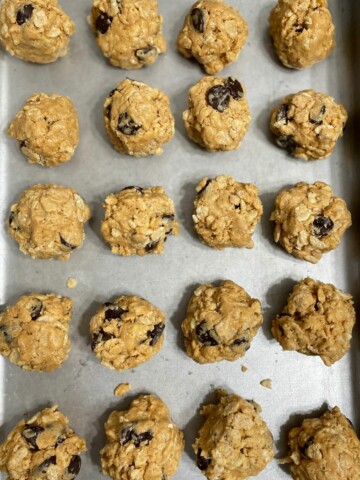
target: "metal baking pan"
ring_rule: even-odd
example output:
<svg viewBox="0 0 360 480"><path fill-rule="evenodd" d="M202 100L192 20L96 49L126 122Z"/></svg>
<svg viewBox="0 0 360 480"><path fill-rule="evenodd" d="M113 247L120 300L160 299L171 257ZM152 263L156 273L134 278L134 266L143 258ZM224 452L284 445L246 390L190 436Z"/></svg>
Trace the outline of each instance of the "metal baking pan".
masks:
<svg viewBox="0 0 360 480"><path fill-rule="evenodd" d="M270 333L270 321L283 305L294 282L308 276L330 283L357 296L359 281L359 252L357 216L359 173L356 143L360 133L356 121L359 113L360 39L357 21L360 17L360 4L350 0L329 0L336 25L337 47L329 59L305 71L292 71L281 66L275 58L267 32L269 12L276 1L232 0L249 23L250 35L238 61L224 70L223 75L238 77L246 86L252 113L252 124L239 150L220 154L208 154L187 139L182 120L182 112L186 108L188 88L204 74L198 65L181 57L176 50L176 38L193 0L171 1L159 0L169 51L153 66L137 71L127 72L110 66L100 52L87 22L91 1L62 0L61 4L76 22L77 30L68 56L53 64L45 66L27 64L0 51L0 219L0 304L12 303L19 295L32 291L51 291L74 298L75 307L71 328L72 347L70 357L60 370L49 374L25 373L4 359L0 360L1 400L1 442L20 418L55 402L69 418L72 427L87 440L89 452L83 457L83 466L78 478L100 480L99 451L104 443L103 423L112 409L126 406L131 398L141 392L157 393L168 405L174 419L185 432L186 447L176 479L200 480L204 478L195 465L191 446L201 421L197 409L215 387L225 387L259 403L273 435L279 455L285 454L287 431L304 417L336 405L358 426L360 373L359 342L354 339L351 352L331 368L324 366L319 358L303 356L295 352L283 352ZM197 284L231 278L263 303L265 322L245 357L233 363L198 365L184 354L180 327L189 297ZM5 233L4 222L9 208L24 188L37 183L51 182L74 187L92 205L93 217L87 227L85 244L68 262L31 260L19 252L16 243ZM272 241L273 229L269 217L277 192L284 187L302 181L322 180L332 185L336 194L348 201L354 222L338 249L328 254L316 265L294 259ZM167 241L165 255L123 258L112 255L98 232L103 213L102 202L106 195L129 185L162 185L174 200L181 223L181 235ZM90 348L89 320L100 304L119 293L133 293L145 297L167 313L166 339L160 354L136 369L119 373L100 365ZM176 134L161 157L137 159L118 154L108 142L103 128L102 105L107 95L126 75L162 89L170 95L177 128ZM307 88L327 92L345 105L350 115L349 126L330 159L308 163L292 159L274 145L267 129L270 110L282 96ZM214 176L224 172L241 181L252 182L259 187L264 205L264 216L254 235L255 249L231 249L216 251L201 244L193 232L191 215L195 184L204 176ZM81 140L75 156L68 164L52 169L29 165L5 131L9 121L32 92L51 92L71 96L78 109L81 127ZM274 461L257 477L262 480L287 479L289 474ZM119 382L131 382L134 390L124 399L113 397L113 389ZM66 288L67 277L75 277L79 284L73 291ZM265 389L258 383L265 378L273 379L273 390ZM245 374L240 370L243 364L249 368Z"/></svg>

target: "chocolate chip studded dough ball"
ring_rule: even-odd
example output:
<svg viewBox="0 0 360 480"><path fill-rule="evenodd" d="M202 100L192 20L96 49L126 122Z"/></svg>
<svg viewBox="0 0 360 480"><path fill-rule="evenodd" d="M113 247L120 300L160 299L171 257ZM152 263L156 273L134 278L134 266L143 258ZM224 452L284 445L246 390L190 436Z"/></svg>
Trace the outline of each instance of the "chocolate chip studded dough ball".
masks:
<svg viewBox="0 0 360 480"><path fill-rule="evenodd" d="M227 65L237 60L241 49L245 45L248 34L248 27L246 22L236 9L221 0L200 0L193 5L185 20L183 28L178 37L178 48L181 54L188 58L194 57L199 63L203 65L206 73L213 75L218 73Z"/></svg>
<svg viewBox="0 0 360 480"><path fill-rule="evenodd" d="M7 222L9 234L18 242L21 251L35 259L55 259L67 260L74 251L82 246L85 237L84 225L91 216L89 207L74 189L52 184L38 184L24 191L21 195L17 203L11 206L10 215Z"/></svg>
<svg viewBox="0 0 360 480"><path fill-rule="evenodd" d="M104 121L107 134L115 149L119 152L134 156L146 156L155 154L159 155L163 153L163 145L171 139L175 132L175 123L170 107L170 100L164 93L141 82L126 79L117 85L116 89L111 92L104 105Z"/></svg>
<svg viewBox="0 0 360 480"><path fill-rule="evenodd" d="M10 124L8 130L9 135L18 141L20 146L21 151L26 157L30 163L35 163L43 166L50 167L60 165L70 160L74 153L79 141L79 125L77 113L74 105L71 100L67 97L56 94L48 95L44 93L32 95L26 102L22 109L18 112Z"/></svg>
<svg viewBox="0 0 360 480"><path fill-rule="evenodd" d="M259 474L274 457L274 452L272 435L265 422L260 415L261 409L259 405L254 402L247 401L235 394L230 394L223 390L218 390L219 401L216 405L210 404L203 406L199 412L207 418L199 431L193 448L197 458L197 466L209 480L217 480L221 479L232 480L245 479Z"/></svg>
<svg viewBox="0 0 360 480"><path fill-rule="evenodd" d="M50 63L56 61L59 57L63 57L67 54L69 41L75 30L75 25L71 18L67 16L61 8L56 0L30 0L29 4L21 0L3 0L0 6L0 41L5 49L11 54L29 62L44 64Z"/></svg>
<svg viewBox="0 0 360 480"><path fill-rule="evenodd" d="M307 90L285 97L272 113L270 123L270 128L275 137L278 146L286 150L295 157L305 160L314 160L327 158L332 153L339 138L342 137L344 128L347 120L347 114L345 109L341 104L337 104L332 97L325 94L316 92L313 90Z"/></svg>
<svg viewBox="0 0 360 480"><path fill-rule="evenodd" d="M5 312L0 314L0 354L8 358L12 363L21 367L25 370L44 372L50 372L60 367L67 358L70 350L70 342L68 333L72 312L72 302L70 298L47 294L33 293L19 298L15 305L8 307Z"/></svg>
<svg viewBox="0 0 360 480"><path fill-rule="evenodd" d="M169 480L177 471L184 446L183 434L173 422L167 407L159 398L153 395L142 395L132 402L129 409L121 411L113 411L105 424L105 430L107 442L101 453L102 474L110 476L113 480L131 480L135 479L154 480Z"/></svg>
<svg viewBox="0 0 360 480"><path fill-rule="evenodd" d="M319 355L325 365L330 366L343 357L350 348L350 342L356 317L353 305L352 296L337 289L331 284L326 284L310 278L306 278L295 285L286 305L282 312L272 321L272 333L284 350L294 350L307 355Z"/></svg>
<svg viewBox="0 0 360 480"><path fill-rule="evenodd" d="M270 35L272 36L276 52L281 62L287 67L297 69L308 67L326 58L332 51L335 47L335 29L331 14L328 8L327 0L278 0L277 4L272 11L269 19L270 25Z"/></svg>
<svg viewBox="0 0 360 480"><path fill-rule="evenodd" d="M250 297L246 291L235 283L228 280L216 286L210 284L198 286L189 302L186 317L182 324L186 353L198 363L211 363L223 360L233 361L243 356L250 347L250 343L256 334L263 321L260 301Z"/></svg>
<svg viewBox="0 0 360 480"><path fill-rule="evenodd" d="M194 211L193 218L195 230L204 243L216 249L222 249L228 247L240 247L252 248L254 245L252 236L263 212L262 204L258 194L258 188L254 185L237 182L230 176L223 175L212 179L206 178L202 179L196 188L197 195L194 204Z"/></svg>
<svg viewBox="0 0 360 480"><path fill-rule="evenodd" d="M276 198L275 209L272 213L270 220L275 222L274 240L282 245L286 251L295 257L316 264L321 258L323 254L335 249L340 243L341 239L345 232L352 224L351 215L344 200L334 196L330 186L322 182L311 184L301 182L290 188L281 191Z"/></svg>
<svg viewBox="0 0 360 480"><path fill-rule="evenodd" d="M163 253L166 240L168 235L178 235L179 225L175 217L175 208L173 202L167 195L162 187L154 187L147 189L135 186L129 186L117 193L111 194L104 200L105 218L102 224L101 231L105 241L111 246L112 253L125 256L134 255L142 256L151 253L159 254Z"/></svg>
<svg viewBox="0 0 360 480"><path fill-rule="evenodd" d="M291 430L288 437L289 449L288 457L279 462L290 465L291 475L294 480L354 480L360 478L360 442L350 421L341 413L340 408L336 407L317 418L305 419L300 427Z"/></svg>
<svg viewBox="0 0 360 480"><path fill-rule="evenodd" d="M39 412L27 421L21 420L8 436L5 442L0 445L0 470L8 474L7 480L39 480L43 479L60 480L73 480L81 470L81 459L79 455L86 450L86 442L68 426L69 420L58 410L56 405Z"/></svg>
<svg viewBox="0 0 360 480"><path fill-rule="evenodd" d="M189 104L188 109L183 113L183 117L187 133L190 139L212 152L233 150L239 147L241 141L247 132L251 119L250 112L243 86L233 77L226 78L204 77L189 90Z"/></svg>

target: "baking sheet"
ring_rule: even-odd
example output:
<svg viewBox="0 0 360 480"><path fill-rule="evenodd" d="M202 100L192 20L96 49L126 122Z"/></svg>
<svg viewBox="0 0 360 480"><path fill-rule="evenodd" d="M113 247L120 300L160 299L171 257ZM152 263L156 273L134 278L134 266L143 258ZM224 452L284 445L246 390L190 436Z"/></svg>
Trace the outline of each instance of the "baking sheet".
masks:
<svg viewBox="0 0 360 480"><path fill-rule="evenodd" d="M200 404L209 399L214 388L225 387L261 404L264 418L272 431L279 455L286 453L286 432L304 417L336 405L355 423L359 399L359 345L355 340L350 354L331 368L325 367L318 357L306 357L295 352L283 352L269 332L270 319L282 308L292 284L308 275L357 295L359 282L357 232L358 177L355 121L359 105L356 98L360 69L356 59L355 25L360 9L356 2L329 0L337 28L337 49L329 59L305 71L291 71L280 66L273 54L267 34L267 20L273 0L233 0L249 23L250 35L238 62L225 69L223 74L236 76L246 85L253 121L239 151L211 155L190 142L185 133L181 115L187 104L187 90L204 74L196 64L181 57L176 51L176 38L193 0L170 1L158 0L164 19L164 32L168 42L168 51L155 65L140 71L127 72L107 65L86 22L92 1L61 0L61 4L76 22L77 30L68 56L52 65L42 66L27 64L0 51L0 215L2 223L10 206L24 189L38 182L52 182L74 187L92 205L93 217L86 229L87 237L84 245L68 262L31 260L18 252L17 244L0 229L0 304L11 303L20 295L32 291L52 291L73 297L75 305L71 329L72 348L69 360L56 372L49 374L27 373L0 358L0 371L2 391L0 442L21 417L56 402L69 418L72 427L87 440L89 451L83 457L83 465L78 478L100 480L99 451L104 444L103 423L112 409L127 406L130 399L141 392L156 392L168 405L174 419L185 432L186 447L176 479L204 479L194 463L191 445L201 421L197 411ZM265 318L264 325L244 358L232 363L225 362L209 365L198 365L184 354L180 327L191 293L198 284L231 278L262 302ZM273 229L268 220L277 192L284 187L302 180L309 182L320 180L331 183L336 194L347 200L354 215L354 225L336 251L325 255L317 266L296 260L272 242ZM103 215L102 202L106 195L129 185L162 185L174 200L181 223L181 237L168 239L165 255L123 258L113 256L100 237L99 226ZM149 362L133 370L118 373L100 365L90 348L88 322L100 304L121 293L134 293L146 298L167 312L166 340L160 353ZM177 128L176 134L161 157L135 159L117 154L105 137L102 118L102 105L107 94L127 75L162 89L170 95ZM307 163L292 159L272 143L268 133L268 119L271 109L283 95L310 87L329 93L346 106L352 117L344 137L329 160ZM254 236L255 249L229 249L219 252L202 245L193 233L191 216L195 185L204 176L214 176L224 172L241 181L254 183L259 187L264 205L264 216ZM81 140L75 156L69 164L51 170L28 164L4 131L10 119L33 92L61 93L70 96L78 108L81 127ZM287 479L289 474L274 461L257 477L262 480ZM124 399L115 398L111 392L119 382L131 382L134 390ZM79 284L75 290L66 289L67 277L75 277ZM258 383L265 378L273 379L273 390L265 389ZM246 374L241 371L242 363L248 367Z"/></svg>

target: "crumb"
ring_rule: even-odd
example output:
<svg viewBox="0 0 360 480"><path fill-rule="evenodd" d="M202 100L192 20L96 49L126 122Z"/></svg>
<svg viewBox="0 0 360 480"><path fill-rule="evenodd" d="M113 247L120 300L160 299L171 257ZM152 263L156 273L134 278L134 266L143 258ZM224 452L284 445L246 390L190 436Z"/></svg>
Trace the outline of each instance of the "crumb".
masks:
<svg viewBox="0 0 360 480"><path fill-rule="evenodd" d="M131 390L131 384L129 383L121 383L115 388L114 393L115 396L122 396L124 395Z"/></svg>
<svg viewBox="0 0 360 480"><path fill-rule="evenodd" d="M249 369L244 365L241 366L241 371L244 373Z"/></svg>
<svg viewBox="0 0 360 480"><path fill-rule="evenodd" d="M77 284L77 280L74 278L70 277L69 279L68 277L67 284L67 288L71 289L76 288Z"/></svg>
<svg viewBox="0 0 360 480"><path fill-rule="evenodd" d="M260 381L260 385L266 388L271 389L272 389L272 380L270 379L262 379L264 380Z"/></svg>

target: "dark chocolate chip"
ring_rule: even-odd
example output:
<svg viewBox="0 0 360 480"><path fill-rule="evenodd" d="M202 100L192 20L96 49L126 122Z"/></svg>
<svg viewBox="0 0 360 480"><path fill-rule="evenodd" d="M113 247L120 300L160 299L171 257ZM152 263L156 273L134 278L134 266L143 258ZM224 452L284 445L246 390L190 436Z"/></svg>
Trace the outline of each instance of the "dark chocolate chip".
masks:
<svg viewBox="0 0 360 480"><path fill-rule="evenodd" d="M330 234L331 230L333 229L334 225L333 221L328 217L324 216L317 216L314 221L313 224L313 229L314 233L318 238L322 238Z"/></svg>
<svg viewBox="0 0 360 480"><path fill-rule="evenodd" d="M113 97L113 95L114 95L116 91L118 91L116 88L112 90L109 94L109 98Z"/></svg>
<svg viewBox="0 0 360 480"><path fill-rule="evenodd" d="M151 431L150 430L145 432L138 434L134 434L133 442L134 442L135 447L138 448L144 443L147 445L150 443L153 438L153 435Z"/></svg>
<svg viewBox="0 0 360 480"><path fill-rule="evenodd" d="M17 217L15 213L13 212L11 212L8 221L9 227L13 229L15 231L19 231L19 227L16 225Z"/></svg>
<svg viewBox="0 0 360 480"><path fill-rule="evenodd" d="M114 338L116 336L110 333L106 332L101 328L99 332L93 333L92 337L93 339L91 346L92 350L95 350L96 346L101 342L105 342Z"/></svg>
<svg viewBox="0 0 360 480"><path fill-rule="evenodd" d="M136 134L142 127L141 125L137 125L133 120L130 115L126 112L119 114L118 123L118 130L125 135L131 136Z"/></svg>
<svg viewBox="0 0 360 480"><path fill-rule="evenodd" d="M37 437L43 432L44 432L44 428L40 426L34 425L27 425L26 423L24 430L22 431L22 435L26 440L29 444L31 449L36 451L40 450L39 449L36 442L37 441Z"/></svg>
<svg viewBox="0 0 360 480"><path fill-rule="evenodd" d="M145 247L145 251L148 252L149 252L153 251L156 247L158 245L159 241L152 241L148 243Z"/></svg>
<svg viewBox="0 0 360 480"><path fill-rule="evenodd" d="M238 210L241 210L241 204L238 204L237 206L236 204L234 208Z"/></svg>
<svg viewBox="0 0 360 480"><path fill-rule="evenodd" d="M135 50L135 55L139 61L143 63L147 63L149 59L157 56L157 49L151 46L146 47Z"/></svg>
<svg viewBox="0 0 360 480"><path fill-rule="evenodd" d="M59 439L57 439L55 444L54 447L55 448L59 445L63 443L66 439L67 438L66 435L62 434L62 435L57 438Z"/></svg>
<svg viewBox="0 0 360 480"><path fill-rule="evenodd" d="M282 104L279 108L277 113L276 122L282 122L286 125L288 124L289 120L288 113L289 109L289 105L287 104Z"/></svg>
<svg viewBox="0 0 360 480"><path fill-rule="evenodd" d="M106 304L107 310L106 308L105 315L105 320L120 319L123 314L128 312L128 310L125 310L120 307L120 306L112 304Z"/></svg>
<svg viewBox="0 0 360 480"><path fill-rule="evenodd" d="M72 480L79 474L81 467L81 459L79 455L76 455L72 456L70 463L67 468L68 476L66 477L70 480Z"/></svg>
<svg viewBox="0 0 360 480"><path fill-rule="evenodd" d="M27 147L27 140L22 140L20 143L20 149L25 148L23 147Z"/></svg>
<svg viewBox="0 0 360 480"><path fill-rule="evenodd" d="M202 451L202 450L200 447L197 453L197 465L199 468L199 469L203 471L207 469L211 463L211 458L206 458L201 455Z"/></svg>
<svg viewBox="0 0 360 480"><path fill-rule="evenodd" d="M212 337L211 332L210 330L207 330L207 325L205 321L204 321L197 325L195 332L198 339L203 345L208 346L214 346L218 345L218 342Z"/></svg>
<svg viewBox="0 0 360 480"><path fill-rule="evenodd" d="M31 4L25 4L18 10L16 18L16 21L18 25L22 25L28 21L31 18L34 8Z"/></svg>
<svg viewBox="0 0 360 480"><path fill-rule="evenodd" d="M104 34L107 32L111 25L113 18L103 11L98 17L96 20L96 30L102 34Z"/></svg>
<svg viewBox="0 0 360 480"><path fill-rule="evenodd" d="M234 347L235 346L239 346L242 345L246 343L249 343L247 338L242 337L237 339L233 342Z"/></svg>
<svg viewBox="0 0 360 480"><path fill-rule="evenodd" d="M295 25L294 28L297 33L302 33L304 31L305 27L302 25Z"/></svg>
<svg viewBox="0 0 360 480"><path fill-rule="evenodd" d="M300 447L300 451L303 456L307 457L307 450L310 446L314 444L314 436L313 438L312 436L308 438L303 446Z"/></svg>
<svg viewBox="0 0 360 480"><path fill-rule="evenodd" d="M205 13L203 9L197 8L195 8L191 11L190 16L190 20L191 24L196 32L200 33L204 33L205 27Z"/></svg>
<svg viewBox="0 0 360 480"><path fill-rule="evenodd" d="M206 182L206 183L202 189L198 192L197 191L197 196L199 196L205 191L208 186L212 181L212 179L208 179Z"/></svg>
<svg viewBox="0 0 360 480"><path fill-rule="evenodd" d="M131 425L121 430L120 435L120 445L123 446L132 441L137 449L140 447L142 443L146 443L148 445L153 438L153 434L150 430L139 434L136 433L133 426Z"/></svg>
<svg viewBox="0 0 360 480"><path fill-rule="evenodd" d="M62 245L63 245L67 248L71 250L73 250L77 248L78 247L68 242L60 235L60 240Z"/></svg>
<svg viewBox="0 0 360 480"><path fill-rule="evenodd" d="M142 194L144 193L144 189L142 187L136 186L129 186L124 188L120 191L130 190L135 189L137 193Z"/></svg>
<svg viewBox="0 0 360 480"><path fill-rule="evenodd" d="M36 466L36 470L44 474L47 473L47 470L50 465L56 465L56 456L52 456L47 459L41 464L37 467Z"/></svg>
<svg viewBox="0 0 360 480"><path fill-rule="evenodd" d="M42 311L43 305L42 301L37 298L35 298L32 300L32 304L30 307L30 313L31 319L35 321L36 320L40 317Z"/></svg>
<svg viewBox="0 0 360 480"><path fill-rule="evenodd" d="M316 300L314 307L315 311L317 311L317 313L320 309L321 302L320 304L319 300Z"/></svg>
<svg viewBox="0 0 360 480"><path fill-rule="evenodd" d="M132 435L134 431L134 427L132 426L128 426L121 430L120 435L120 445L123 446L130 442L132 438Z"/></svg>
<svg viewBox="0 0 360 480"><path fill-rule="evenodd" d="M150 346L154 346L157 344L163 333L165 328L165 324L163 323L159 323L154 326L153 330L147 332L148 339L149 338L151 338L150 342Z"/></svg>
<svg viewBox="0 0 360 480"><path fill-rule="evenodd" d="M166 214L162 216L162 219L165 220L173 221L175 219L175 215L173 214Z"/></svg>
<svg viewBox="0 0 360 480"><path fill-rule="evenodd" d="M276 141L279 147L284 149L288 151L289 153L293 153L298 146L297 142L295 141L291 135L283 135L278 137Z"/></svg>
<svg viewBox="0 0 360 480"><path fill-rule="evenodd" d="M111 103L106 107L105 112L106 117L110 120L111 116L112 105Z"/></svg>
<svg viewBox="0 0 360 480"><path fill-rule="evenodd" d="M226 84L230 92L231 97L235 100L239 100L240 99L244 96L244 92L243 88L241 84L238 80L233 77L228 77Z"/></svg>
<svg viewBox="0 0 360 480"><path fill-rule="evenodd" d="M6 326L4 325L0 325L0 332L3 335L6 342L6 343L10 344L12 341L12 337L9 333Z"/></svg>
<svg viewBox="0 0 360 480"><path fill-rule="evenodd" d="M224 112L229 105L231 96L229 88L223 85L215 85L208 90L206 96L207 103L214 109L222 113Z"/></svg>
<svg viewBox="0 0 360 480"><path fill-rule="evenodd" d="M310 117L310 115L309 114L309 119L310 123L317 125L322 125L323 123L323 122L322 118L326 111L326 107L327 106L323 105L320 110L320 111L316 117L314 118Z"/></svg>

